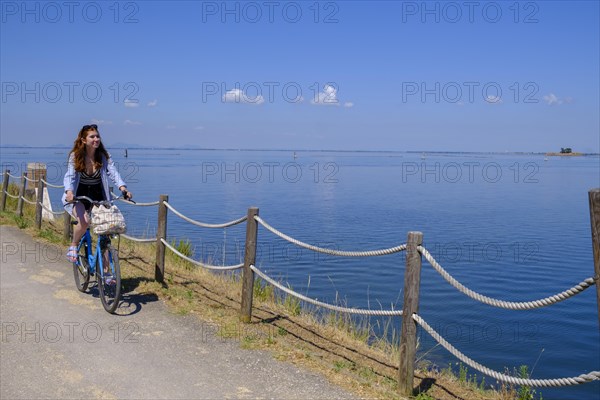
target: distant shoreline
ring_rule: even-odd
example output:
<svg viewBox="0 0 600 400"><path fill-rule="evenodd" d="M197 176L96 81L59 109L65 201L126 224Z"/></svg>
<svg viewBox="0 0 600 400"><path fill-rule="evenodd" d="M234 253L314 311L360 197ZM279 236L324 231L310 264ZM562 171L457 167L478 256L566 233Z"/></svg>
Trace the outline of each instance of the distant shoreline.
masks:
<svg viewBox="0 0 600 400"><path fill-rule="evenodd" d="M550 152L549 152L544 155L549 156L582 156L586 154L584 153L576 152L568 153Z"/></svg>
<svg viewBox="0 0 600 400"><path fill-rule="evenodd" d="M256 152L295 152L299 153L312 152L335 153L373 153L416 154L450 154L459 155L463 154L480 155L528 155L551 156L600 156L600 153L584 153L578 152L570 153L548 152L490 151L437 151L415 150L346 150L324 149L247 149L225 148L181 147L156 147L150 146L146 147L136 146L125 146L121 145L109 146L110 149L147 150L167 150L190 151L223 151ZM72 146L34 146L12 145L0 145L0 149L63 149L70 150Z"/></svg>

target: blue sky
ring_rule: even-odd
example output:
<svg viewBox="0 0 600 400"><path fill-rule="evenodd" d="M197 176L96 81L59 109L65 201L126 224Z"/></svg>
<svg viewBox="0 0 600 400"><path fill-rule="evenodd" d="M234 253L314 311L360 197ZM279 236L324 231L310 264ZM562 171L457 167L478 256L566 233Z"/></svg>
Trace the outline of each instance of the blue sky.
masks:
<svg viewBox="0 0 600 400"><path fill-rule="evenodd" d="M566 146L583 152L600 152L600 14L598 1L363 2L359 1L317 2L204 2L196 1L174 2L148 1L126 2L40 2L2 1L0 145L70 145L81 125L97 122L107 147L123 143L151 146L223 148L441 151L554 151Z"/></svg>

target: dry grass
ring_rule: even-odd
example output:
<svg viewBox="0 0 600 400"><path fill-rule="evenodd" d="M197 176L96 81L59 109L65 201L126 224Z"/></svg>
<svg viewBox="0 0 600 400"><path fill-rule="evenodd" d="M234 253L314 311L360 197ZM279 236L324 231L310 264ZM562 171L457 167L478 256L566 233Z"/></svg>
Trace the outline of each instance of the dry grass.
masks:
<svg viewBox="0 0 600 400"><path fill-rule="evenodd" d="M391 399L403 398L397 392L398 358L397 343L390 343L386 338L394 335L389 326L384 327L384 338L373 337L373 326L368 318L355 319L335 313L319 314L316 309L302 308L296 300L280 295L269 285L257 280L255 284L252 320L250 324L239 323L241 284L239 273L215 273L192 265L175 257L167 250L164 285L154 281L155 244L139 244L121 238L120 254L124 293L157 296L165 301L174 314L191 314L218 327L216 334L220 337L238 340L242 348L270 350L276 359L289 362L319 372L332 382L364 398ZM481 389L476 378L457 375L449 370L428 371L426 362L421 361L415 380L415 396L420 399L512 399L517 396L514 388L501 388L496 391ZM60 241L62 224L44 222L43 234L32 228L33 207L25 205L24 223L19 224L11 212L0 213L0 223L19 226L40 240L55 242ZM15 205L7 204L7 210L14 210Z"/></svg>

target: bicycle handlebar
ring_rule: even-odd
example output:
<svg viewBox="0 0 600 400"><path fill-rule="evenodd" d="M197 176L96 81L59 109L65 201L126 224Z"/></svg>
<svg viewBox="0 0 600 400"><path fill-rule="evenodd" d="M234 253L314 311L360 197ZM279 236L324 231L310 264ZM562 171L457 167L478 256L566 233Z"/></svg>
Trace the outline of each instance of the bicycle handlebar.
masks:
<svg viewBox="0 0 600 400"><path fill-rule="evenodd" d="M122 191L123 195L122 196L118 196L114 198L111 200L99 200L101 201L93 200L86 196L74 196L72 201L69 203L76 203L82 201L80 200L85 200L89 202L93 205L103 205L107 208L111 207L110 206L114 201L122 198L125 199L125 194L126 196L127 191ZM136 203L135 202L131 200L126 200L134 203Z"/></svg>

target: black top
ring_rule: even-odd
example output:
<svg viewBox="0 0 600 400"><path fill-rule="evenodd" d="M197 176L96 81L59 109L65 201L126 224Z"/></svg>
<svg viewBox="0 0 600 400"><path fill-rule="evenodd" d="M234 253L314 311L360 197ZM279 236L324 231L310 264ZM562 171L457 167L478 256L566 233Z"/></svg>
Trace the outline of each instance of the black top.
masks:
<svg viewBox="0 0 600 400"><path fill-rule="evenodd" d="M100 170L99 168L96 172L89 176L85 171L80 173L80 177L79 184L77 189L76 196L86 196L96 201L100 201L105 200L104 195L101 178ZM83 203L87 211L91 208L91 204L87 200L82 200Z"/></svg>

